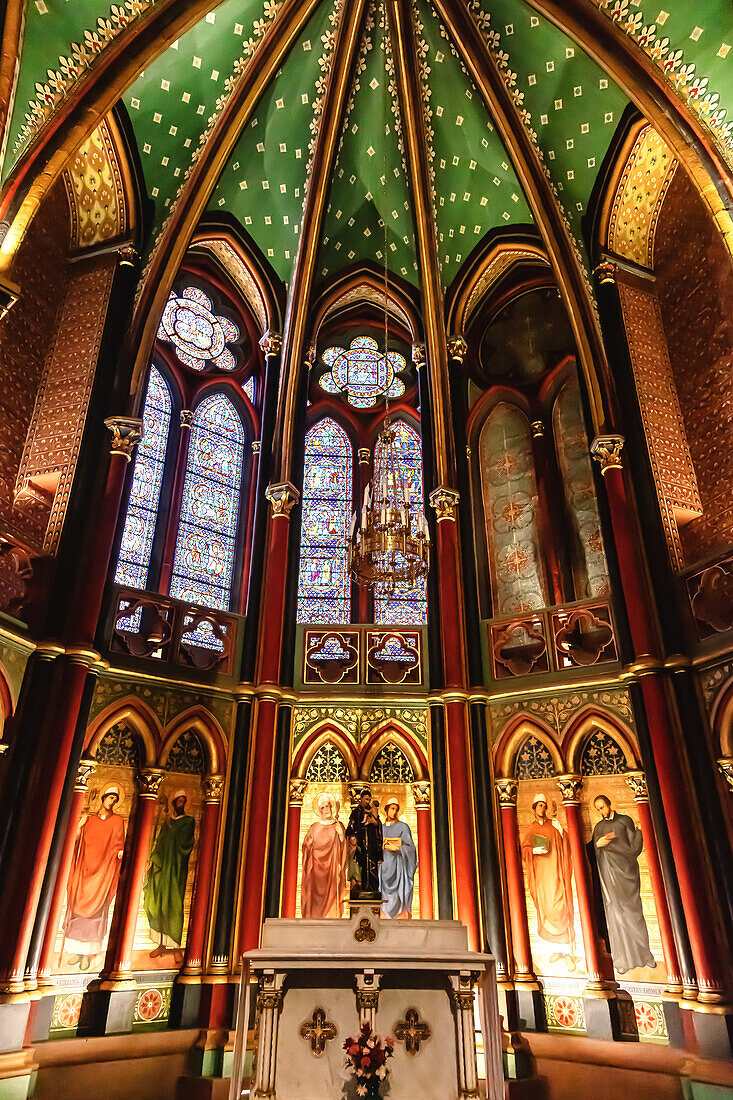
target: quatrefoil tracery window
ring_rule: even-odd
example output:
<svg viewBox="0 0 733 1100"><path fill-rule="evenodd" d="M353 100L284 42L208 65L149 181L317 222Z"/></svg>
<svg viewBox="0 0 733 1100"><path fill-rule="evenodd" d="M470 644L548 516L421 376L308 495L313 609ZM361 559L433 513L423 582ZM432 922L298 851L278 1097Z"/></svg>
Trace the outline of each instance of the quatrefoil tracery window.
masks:
<svg viewBox="0 0 733 1100"><path fill-rule="evenodd" d="M369 336L360 336L353 339L348 349L334 346L326 349L322 356L323 363L332 369L320 378L319 383L324 391L334 394L345 394L350 405L364 409L374 406L379 397L399 397L405 392L404 382L395 376L406 369L406 360L400 353L392 351L385 354L379 350L377 342Z"/></svg>
<svg viewBox="0 0 733 1100"><path fill-rule="evenodd" d="M184 289L181 295L171 294L165 307L157 334L159 338L173 344L180 361L198 371L212 368L228 371L234 370L237 364L233 353L226 347L227 343L237 342L240 334L236 325L226 317L213 314L212 300L198 288L191 286Z"/></svg>

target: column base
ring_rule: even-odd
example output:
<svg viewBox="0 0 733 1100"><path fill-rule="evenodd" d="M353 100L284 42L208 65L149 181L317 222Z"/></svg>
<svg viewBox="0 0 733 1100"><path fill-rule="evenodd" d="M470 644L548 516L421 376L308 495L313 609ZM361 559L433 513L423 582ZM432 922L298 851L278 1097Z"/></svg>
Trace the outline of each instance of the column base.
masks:
<svg viewBox="0 0 733 1100"><path fill-rule="evenodd" d="M233 1068L233 1055L234 1033L226 1030L203 1030L190 1053L188 1061L190 1076L203 1078L225 1078L229 1084Z"/></svg>
<svg viewBox="0 0 733 1100"><path fill-rule="evenodd" d="M730 1006L723 1006L704 1004L683 1003L681 1007L690 1014L697 1052L704 1057L712 1059L729 1060L733 1057L733 1014Z"/></svg>
<svg viewBox="0 0 733 1100"><path fill-rule="evenodd" d="M502 1059L505 1078L507 1082L530 1079L534 1077L534 1063L530 1052L523 1040L521 1035L517 1032L504 1032L502 1046Z"/></svg>
<svg viewBox="0 0 733 1100"><path fill-rule="evenodd" d="M618 1001L615 993L605 995L589 996L584 991L583 1001L586 1024L586 1031L589 1038L609 1040L619 1040L621 1036L621 1025L618 1007Z"/></svg>
<svg viewBox="0 0 733 1100"><path fill-rule="evenodd" d="M185 1075L178 1078L175 1093L175 1100L228 1100L231 1082L228 1078L207 1078Z"/></svg>
<svg viewBox="0 0 733 1100"><path fill-rule="evenodd" d="M519 1031L546 1031L546 1019L543 993L538 984L533 982L523 983L516 980L515 987L515 994L517 1006Z"/></svg>
<svg viewBox="0 0 733 1100"><path fill-rule="evenodd" d="M89 990L84 994L77 1032L78 1037L87 1037L131 1033L134 1011L138 994L137 989L109 990L97 988L93 990Z"/></svg>
<svg viewBox="0 0 733 1100"><path fill-rule="evenodd" d="M191 984L177 980L172 987L169 1021L168 1028L175 1029L193 1028L198 1025L201 1003L201 983Z"/></svg>
<svg viewBox="0 0 733 1100"><path fill-rule="evenodd" d="M27 999L5 1003L0 1003L0 1055L9 1052L20 1051L23 1047L30 1010L31 1002Z"/></svg>
<svg viewBox="0 0 733 1100"><path fill-rule="evenodd" d="M31 1044L48 1040L52 1021L55 999L55 993L46 991L42 996L33 1000L31 1004L27 1027L25 1040L27 1044Z"/></svg>

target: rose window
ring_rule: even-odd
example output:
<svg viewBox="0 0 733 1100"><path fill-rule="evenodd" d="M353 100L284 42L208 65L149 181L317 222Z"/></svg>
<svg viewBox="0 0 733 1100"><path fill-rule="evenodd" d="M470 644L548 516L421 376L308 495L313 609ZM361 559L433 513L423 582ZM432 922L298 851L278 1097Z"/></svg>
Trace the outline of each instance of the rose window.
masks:
<svg viewBox="0 0 733 1100"><path fill-rule="evenodd" d="M165 307L157 335L175 346L177 356L181 362L200 372L210 367L231 372L236 366L235 356L225 345L239 340L239 329L228 318L212 313L212 301L201 291L194 287L186 287L180 297L172 293Z"/></svg>
<svg viewBox="0 0 733 1100"><path fill-rule="evenodd" d="M397 352L380 353L376 340L363 336L354 338L348 349L340 347L330 347L325 350L322 357L323 363L332 369L320 378L320 387L329 393L346 395L349 404L357 408L371 408L379 397L398 397L405 392L404 382L395 375L405 370L407 365L404 357Z"/></svg>

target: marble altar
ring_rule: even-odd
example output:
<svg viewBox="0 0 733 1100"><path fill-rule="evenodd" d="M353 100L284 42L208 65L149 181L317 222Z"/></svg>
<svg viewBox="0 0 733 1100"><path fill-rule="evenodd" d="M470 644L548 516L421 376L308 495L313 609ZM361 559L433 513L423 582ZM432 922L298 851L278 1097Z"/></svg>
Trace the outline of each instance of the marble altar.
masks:
<svg viewBox="0 0 733 1100"><path fill-rule="evenodd" d="M390 1100L414 1100L418 1097L463 1100L486 1095L479 1089L476 1043L476 1004L480 997L489 1100L503 1098L499 1024L493 957L468 950L466 928L457 921L381 920L378 902L354 905L349 920L272 919L265 921L260 948L245 955L246 966L257 981L257 1048L251 1096L256 1100L326 1100L356 1097L355 1083L347 1071L343 1043L367 1021L379 1037L393 1036L396 1041L388 1080L381 1093Z"/></svg>

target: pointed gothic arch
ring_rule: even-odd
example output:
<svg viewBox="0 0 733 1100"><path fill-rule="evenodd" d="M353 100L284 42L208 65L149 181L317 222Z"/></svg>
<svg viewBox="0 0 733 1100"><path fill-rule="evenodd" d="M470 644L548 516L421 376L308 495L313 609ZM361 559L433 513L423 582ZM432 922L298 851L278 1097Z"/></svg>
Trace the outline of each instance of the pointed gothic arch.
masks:
<svg viewBox="0 0 733 1100"><path fill-rule="evenodd" d="M112 705L103 712L88 729L85 753L95 758L101 743L106 735L118 724L125 723L129 725L137 737L142 748L140 763L144 766L153 766L157 760L160 741L160 726L155 716L146 705L134 697Z"/></svg>
<svg viewBox="0 0 733 1100"><path fill-rule="evenodd" d="M526 714L519 715L510 722L496 743L494 751L494 768L496 776L502 778L515 778L518 757L523 747L530 737L535 737L550 755L556 774L563 774L564 770L563 758L552 731L540 719Z"/></svg>
<svg viewBox="0 0 733 1100"><path fill-rule="evenodd" d="M633 733L616 718L594 707L584 710L573 718L562 735L561 742L566 772L580 774L583 751L586 744L596 731L601 731L617 743L620 748L626 768L633 770L640 767L640 758Z"/></svg>

